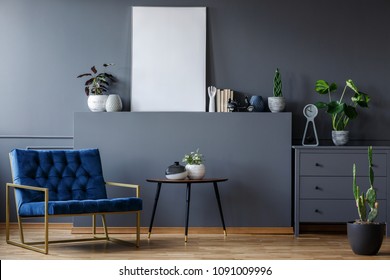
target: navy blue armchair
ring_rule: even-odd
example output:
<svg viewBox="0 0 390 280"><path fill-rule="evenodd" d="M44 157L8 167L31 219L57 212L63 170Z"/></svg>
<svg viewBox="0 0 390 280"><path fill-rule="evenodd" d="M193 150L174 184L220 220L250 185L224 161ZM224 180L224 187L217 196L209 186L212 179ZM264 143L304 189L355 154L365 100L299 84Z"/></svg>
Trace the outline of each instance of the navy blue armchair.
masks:
<svg viewBox="0 0 390 280"><path fill-rule="evenodd" d="M6 183L6 243L47 254L49 243L69 242L70 240L49 241L49 218L56 216L92 215L92 230L93 237L81 239L70 239L74 241L83 241L104 239L108 240L113 239L108 236L105 214L132 212L136 214L136 246L139 247L140 235L140 215L142 208L142 200L140 196L140 187L137 185L109 182L104 181L99 150L95 149L71 150L27 150L15 149L9 154L10 158L13 183ZM33 217L44 217L45 238L43 242L25 242L23 231L23 219ZM15 202L19 228L20 242L10 239L10 190L14 189ZM127 187L135 190L135 196L119 198L107 198L106 186ZM101 215L104 232L104 236L99 238L96 234L96 215Z"/></svg>

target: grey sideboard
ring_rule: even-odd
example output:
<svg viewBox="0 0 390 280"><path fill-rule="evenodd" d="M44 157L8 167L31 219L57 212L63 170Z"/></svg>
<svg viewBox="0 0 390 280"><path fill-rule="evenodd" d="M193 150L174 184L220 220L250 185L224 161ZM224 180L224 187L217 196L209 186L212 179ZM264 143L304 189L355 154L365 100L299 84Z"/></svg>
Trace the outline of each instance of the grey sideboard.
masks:
<svg viewBox="0 0 390 280"><path fill-rule="evenodd" d="M281 228L285 231L292 232L291 126L292 114L288 112L278 113L243 113L169 112L142 112L90 113L74 113L74 148L85 148L96 147L100 149L105 179L109 181L129 182L141 185L141 194L144 204L141 222L142 226L148 226L152 213L157 184L146 182L147 178L164 178L166 168L176 161L181 161L184 155L199 148L205 157L206 177L222 177L229 178L219 188L226 226L229 233L229 227L272 228ZM192 187L189 223L189 227L221 227L221 222L213 188L200 184ZM158 209L154 222L154 227L182 227L185 220L185 189L175 185L164 184L159 200ZM133 218L109 217L108 226L121 227L132 222ZM91 219L75 220L74 226L87 226Z"/></svg>
<svg viewBox="0 0 390 280"><path fill-rule="evenodd" d="M292 146L295 150L295 213L294 230L295 236L299 236L299 231L300 223L345 223L348 221L352 221L358 218L358 213L353 196L352 185L352 172L353 164L356 163L357 173L357 183L360 187L362 191L366 191L369 186L368 171L368 163L367 146L320 146L316 147L300 146ZM379 205L379 215L377 219L378 222L386 222L388 227L388 223L390 218L390 190L389 186L390 158L390 147L373 146L373 166L375 175L374 186L377 191L377 198ZM385 233L389 236L388 228Z"/></svg>

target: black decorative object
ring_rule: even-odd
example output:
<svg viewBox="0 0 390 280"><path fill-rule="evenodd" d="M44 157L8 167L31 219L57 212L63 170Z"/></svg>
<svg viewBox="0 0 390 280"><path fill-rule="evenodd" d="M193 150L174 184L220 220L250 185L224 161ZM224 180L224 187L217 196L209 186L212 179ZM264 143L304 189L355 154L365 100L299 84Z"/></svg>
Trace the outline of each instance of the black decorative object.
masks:
<svg viewBox="0 0 390 280"><path fill-rule="evenodd" d="M229 112L251 112L254 110L254 106L249 103L248 98L246 95L245 100L245 106L240 106L239 102L236 101L229 98L227 106Z"/></svg>
<svg viewBox="0 0 390 280"><path fill-rule="evenodd" d="M176 162L172 165L171 165L166 169L165 174L167 179L185 179L187 176L187 171L184 166L180 165L179 162Z"/></svg>

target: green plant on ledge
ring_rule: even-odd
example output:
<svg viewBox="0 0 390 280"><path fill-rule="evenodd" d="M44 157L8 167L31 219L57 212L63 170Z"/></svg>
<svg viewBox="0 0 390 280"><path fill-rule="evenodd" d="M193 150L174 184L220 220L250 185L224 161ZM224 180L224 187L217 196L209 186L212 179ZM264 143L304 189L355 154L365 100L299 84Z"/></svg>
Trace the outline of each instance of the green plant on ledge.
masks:
<svg viewBox="0 0 390 280"><path fill-rule="evenodd" d="M93 73L85 73L78 76L77 77L77 78L81 78L86 76L90 76L91 78L86 81L85 84L85 92L87 96L92 95L103 95L108 89L109 84L110 86L110 82L115 82L115 77L111 74L104 72L98 73L98 72L95 66L91 66L91 71ZM106 63L102 66L106 68L106 67L114 65L113 63L106 64Z"/></svg>
<svg viewBox="0 0 390 280"><path fill-rule="evenodd" d="M376 192L373 186L374 182L374 172L372 166L373 166L372 161L372 146L368 146L368 150L369 174L369 178L370 186L367 191L365 195L364 191L360 193L360 189L356 182L356 166L357 165L353 164L353 192L357 207L359 216L360 219L355 222L362 223L373 223L378 215L378 203L376 200ZM367 216L367 208L366 204L369 206L370 210Z"/></svg>
<svg viewBox="0 0 390 280"><path fill-rule="evenodd" d="M366 94L359 91L354 83L351 79L348 79L344 87L343 91L339 100L332 100L332 96L331 93L337 90L337 86L334 82L329 85L329 83L323 80L319 80L316 82L315 89L316 92L322 95L328 94L329 98L329 102L318 102L314 104L320 109L326 109L326 112L330 114L332 118L332 126L333 130L338 131L346 130L345 129L349 121L356 118L358 114L356 108L358 106L365 108L367 108L370 100L370 96ZM343 101L344 96L348 87L350 89L355 93L351 98L349 103Z"/></svg>

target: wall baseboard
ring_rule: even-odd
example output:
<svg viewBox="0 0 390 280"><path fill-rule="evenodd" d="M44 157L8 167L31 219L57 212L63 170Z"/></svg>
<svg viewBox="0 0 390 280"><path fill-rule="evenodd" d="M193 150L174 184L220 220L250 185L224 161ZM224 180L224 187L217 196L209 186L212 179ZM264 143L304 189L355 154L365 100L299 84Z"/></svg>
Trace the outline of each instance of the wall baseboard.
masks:
<svg viewBox="0 0 390 280"><path fill-rule="evenodd" d="M248 234L291 235L293 234L293 227L227 227L227 234ZM69 223L51 223L48 229L57 229L70 230L72 234L88 234L92 232L92 227L73 227L73 224ZM189 227L189 234L223 234L223 229L220 227ZM184 227L154 227L152 233L153 234L184 234ZM109 227L108 230L109 234L130 234L135 233L135 227ZM24 229L34 229L43 228L43 223L24 223ZM148 234L148 227L141 227L141 234ZM18 224L16 223L10 223L10 229L18 229ZM103 233L103 227L97 227L97 233ZM5 229L5 223L0 223L0 229Z"/></svg>

